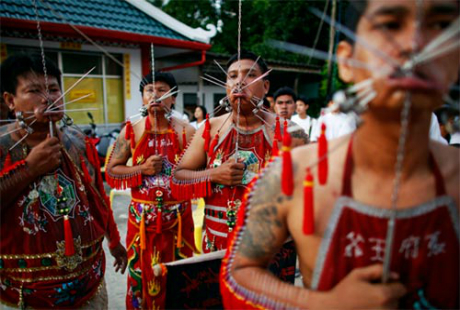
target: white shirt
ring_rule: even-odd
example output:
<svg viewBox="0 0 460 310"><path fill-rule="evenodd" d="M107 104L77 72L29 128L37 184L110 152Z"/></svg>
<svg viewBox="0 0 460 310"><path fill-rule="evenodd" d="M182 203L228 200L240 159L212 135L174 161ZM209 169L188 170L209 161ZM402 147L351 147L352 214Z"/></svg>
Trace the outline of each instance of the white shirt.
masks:
<svg viewBox="0 0 460 310"><path fill-rule="evenodd" d="M452 134L450 140L450 144L460 144L460 132L456 132Z"/></svg>
<svg viewBox="0 0 460 310"><path fill-rule="evenodd" d="M331 113L329 112L319 117L312 131L311 137L310 141L316 141L321 133L321 124L324 122L326 126L326 137L328 140L337 138L344 135L351 133L356 130L356 120L352 115L348 115L343 113Z"/></svg>
<svg viewBox="0 0 460 310"><path fill-rule="evenodd" d="M196 122L198 121L194 121L189 124L194 127L196 129L200 128L205 122L207 120L205 119L199 123Z"/></svg>
<svg viewBox="0 0 460 310"><path fill-rule="evenodd" d="M187 123L189 123L189 119L187 115L184 114L179 112L179 111L172 109L172 116L177 117L175 118L181 119Z"/></svg>
<svg viewBox="0 0 460 310"><path fill-rule="evenodd" d="M431 140L434 140L446 145L448 145L448 144L447 140L442 137L438 120L435 114L433 113L432 112L431 119L429 132L429 136Z"/></svg>
<svg viewBox="0 0 460 310"><path fill-rule="evenodd" d="M305 119L299 118L301 117L297 114L291 117L291 121L292 121L298 125L299 125L310 137L313 130L313 129L316 125L317 120L307 115Z"/></svg>

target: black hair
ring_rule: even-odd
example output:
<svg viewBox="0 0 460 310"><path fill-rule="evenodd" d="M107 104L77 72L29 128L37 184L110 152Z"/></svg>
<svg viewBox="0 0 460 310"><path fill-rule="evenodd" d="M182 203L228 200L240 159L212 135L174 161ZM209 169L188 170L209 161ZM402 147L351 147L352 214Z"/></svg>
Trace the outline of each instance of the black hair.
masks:
<svg viewBox="0 0 460 310"><path fill-rule="evenodd" d="M346 7L344 22L344 26L351 30L354 33L356 33L357 27L359 22L365 11L367 7L367 0L357 0L347 1L341 0L344 2L348 2L347 9ZM353 45L354 41L348 37L344 37L344 39Z"/></svg>
<svg viewBox="0 0 460 310"><path fill-rule="evenodd" d="M294 102L297 100L297 97L293 89L285 86L278 89L274 94L274 99L276 103L277 98L283 95L287 95L291 96Z"/></svg>
<svg viewBox="0 0 460 310"><path fill-rule="evenodd" d="M255 63L257 60L257 63L262 73L262 74L268 71L268 67L264 60L262 58L258 58L258 56L252 52L247 50L242 50L239 59L241 60L246 59L253 60ZM234 62L238 61L238 52L230 57L226 65L227 69L227 71ZM266 76L264 79L268 79Z"/></svg>
<svg viewBox="0 0 460 310"><path fill-rule="evenodd" d="M1 64L0 71L0 84L1 94L7 92L15 95L19 77L23 77L29 73L34 72L37 74L44 75L42 59L41 54L27 54L21 53L9 57ZM53 61L46 57L45 59L47 75L49 77L55 77L61 87L61 80L60 82L61 73L58 67Z"/></svg>
<svg viewBox="0 0 460 310"><path fill-rule="evenodd" d="M196 108L200 108L203 114L203 118L206 118L207 110L204 106L200 105L197 105ZM195 121L197 120L195 119L197 118L193 117Z"/></svg>
<svg viewBox="0 0 460 310"><path fill-rule="evenodd" d="M334 101L333 100L334 93L329 93L325 98L325 102L326 106L330 101Z"/></svg>
<svg viewBox="0 0 460 310"><path fill-rule="evenodd" d="M302 95L298 96L298 97L296 101L302 101L305 105L309 105L309 101L305 96Z"/></svg>
<svg viewBox="0 0 460 310"><path fill-rule="evenodd" d="M155 73L155 82L160 81L166 83L171 89L175 87L176 87L175 91L177 91L178 90L177 83L174 77L171 73L167 72L163 72L157 71ZM141 93L143 93L144 87L149 84L153 84L152 71L145 76L143 78L139 86L139 89ZM177 97L177 92L174 96L172 97Z"/></svg>

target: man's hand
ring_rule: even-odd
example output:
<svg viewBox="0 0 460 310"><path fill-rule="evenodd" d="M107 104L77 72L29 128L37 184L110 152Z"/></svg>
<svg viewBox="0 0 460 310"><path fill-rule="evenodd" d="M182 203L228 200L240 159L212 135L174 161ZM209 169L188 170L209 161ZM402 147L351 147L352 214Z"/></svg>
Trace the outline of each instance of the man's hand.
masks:
<svg viewBox="0 0 460 310"><path fill-rule="evenodd" d="M151 155L141 166L141 173L145 175L154 175L160 173L162 169L162 157L157 155Z"/></svg>
<svg viewBox="0 0 460 310"><path fill-rule="evenodd" d="M61 145L57 137L48 137L43 141L34 147L26 158L26 162L33 176L39 176L47 173L54 170L61 165Z"/></svg>
<svg viewBox="0 0 460 310"><path fill-rule="evenodd" d="M243 176L245 165L239 162L235 162L235 158L231 158L225 162L218 167L211 170L211 182L224 185L232 186L241 184Z"/></svg>
<svg viewBox="0 0 460 310"><path fill-rule="evenodd" d="M381 279L383 271L383 266L379 264L354 269L328 293L324 297L314 308L334 309L396 309L400 298L406 294L406 289L401 283L397 282L387 284L371 283ZM397 280L398 276L392 273L391 280Z"/></svg>
<svg viewBox="0 0 460 310"><path fill-rule="evenodd" d="M117 246L110 250L111 255L115 258L114 264L113 265L115 268L115 272L118 272L120 269L121 274L124 274L125 270L127 266L127 252L124 246L120 243Z"/></svg>

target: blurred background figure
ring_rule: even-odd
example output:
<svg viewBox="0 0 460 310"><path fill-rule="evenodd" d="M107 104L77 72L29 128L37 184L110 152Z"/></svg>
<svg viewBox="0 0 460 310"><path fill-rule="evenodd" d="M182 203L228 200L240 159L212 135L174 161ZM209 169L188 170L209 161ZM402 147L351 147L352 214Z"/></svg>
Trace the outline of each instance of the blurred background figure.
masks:
<svg viewBox="0 0 460 310"><path fill-rule="evenodd" d="M451 145L458 147L460 146L460 133L458 132L459 116L459 110L451 106L446 104L441 107L435 111L436 118L438 125L438 130L439 134L445 141ZM432 126L430 126L430 137L433 138L432 133Z"/></svg>
<svg viewBox="0 0 460 310"><path fill-rule="evenodd" d="M198 105L195 109L194 113L194 117L192 122L189 124L191 125L196 129L197 129L203 125L205 121L207 112L206 108L204 106Z"/></svg>
<svg viewBox="0 0 460 310"><path fill-rule="evenodd" d="M299 96L299 98L297 98L296 105L296 114L291 117L291 120L297 124L310 136L311 136L312 130L316 125L317 119L310 117L307 113L310 106L314 104L314 102L312 99L308 100L303 96Z"/></svg>
<svg viewBox="0 0 460 310"><path fill-rule="evenodd" d="M289 87L281 87L274 93L275 107L274 105L275 113L279 116L290 120L295 111L296 105L295 106L296 99L296 95L293 89Z"/></svg>
<svg viewBox="0 0 460 310"><path fill-rule="evenodd" d="M274 110L275 102L275 101L272 93L268 93L265 98L269 103L269 106L268 107L271 112L275 113L275 108Z"/></svg>
<svg viewBox="0 0 460 310"><path fill-rule="evenodd" d="M338 107L333 110L331 108L332 104L333 106L332 94L330 94L326 97L327 103L327 107L321 111L321 115L317 121L316 124L312 130L312 133L310 139L312 142L316 141L321 133L321 124L324 123L326 124L326 136L328 140L336 138L350 133L357 129L357 125L356 118L352 115L345 114L339 111Z"/></svg>

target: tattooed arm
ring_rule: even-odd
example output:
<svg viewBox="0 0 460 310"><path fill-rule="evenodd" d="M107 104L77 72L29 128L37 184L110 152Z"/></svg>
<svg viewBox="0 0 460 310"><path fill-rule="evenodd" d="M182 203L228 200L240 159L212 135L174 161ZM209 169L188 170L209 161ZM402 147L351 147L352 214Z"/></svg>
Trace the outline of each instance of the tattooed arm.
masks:
<svg viewBox="0 0 460 310"><path fill-rule="evenodd" d="M125 133L126 127L120 133L114 145L113 149L110 154L106 155L111 157L107 164L106 169L106 173L114 175L127 175L136 173L140 170L139 166L134 167L130 167L126 166L127 162L131 156L130 141L125 140Z"/></svg>
<svg viewBox="0 0 460 310"><path fill-rule="evenodd" d="M297 125L292 122L290 122L290 127L296 126L296 127L300 129L291 132L292 144L292 148L310 143L310 140L308 134L301 128Z"/></svg>
<svg viewBox="0 0 460 310"><path fill-rule="evenodd" d="M286 204L291 199L280 192L280 180L281 160L276 160L255 185L248 205L249 213L241 240L235 251L235 255L233 263L233 268L230 272L238 284L251 291L257 292L262 298L266 297L291 306L305 308L305 301L308 297L308 291L304 289L290 285L279 280L266 269L270 260L277 252L286 240L289 234L287 227Z"/></svg>
<svg viewBox="0 0 460 310"><path fill-rule="evenodd" d="M265 308L336 309L351 309L360 308L364 309L387 308L394 309L398 303L398 299L404 295L406 291L400 283L382 284L372 284L371 282L379 280L384 268L380 265L374 265L355 269L331 290L323 292L310 290L283 282L270 273L267 269L268 263L281 247L289 234L287 221L289 210L296 207L292 202L291 198L283 195L280 190L280 178L281 162L277 160L264 174L254 187L247 209L247 217L240 242L236 242L229 259L233 257L228 276L224 274L223 279L233 278L234 282L227 282L232 283L234 292L244 292L246 301L250 305L261 305ZM224 294L227 303L232 304L232 298L237 299L230 294ZM303 170L298 168L294 164L294 171ZM306 246L302 243L298 243L299 247ZM224 273L227 266L223 266Z"/></svg>

